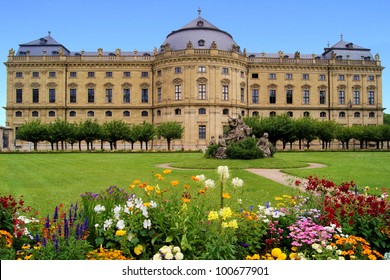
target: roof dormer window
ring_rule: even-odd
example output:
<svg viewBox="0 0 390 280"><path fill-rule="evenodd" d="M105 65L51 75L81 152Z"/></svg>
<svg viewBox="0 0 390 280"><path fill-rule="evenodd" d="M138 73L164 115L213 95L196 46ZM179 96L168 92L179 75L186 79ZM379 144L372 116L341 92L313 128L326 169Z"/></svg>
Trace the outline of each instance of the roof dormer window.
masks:
<svg viewBox="0 0 390 280"><path fill-rule="evenodd" d="M59 52L57 51L52 51L52 55L59 55Z"/></svg>
<svg viewBox="0 0 390 280"><path fill-rule="evenodd" d="M197 26L201 26L200 27L204 26L204 22L200 20L200 21L197 22Z"/></svg>
<svg viewBox="0 0 390 280"><path fill-rule="evenodd" d="M198 41L198 45L200 46L204 46L205 44L205 40L202 39Z"/></svg>

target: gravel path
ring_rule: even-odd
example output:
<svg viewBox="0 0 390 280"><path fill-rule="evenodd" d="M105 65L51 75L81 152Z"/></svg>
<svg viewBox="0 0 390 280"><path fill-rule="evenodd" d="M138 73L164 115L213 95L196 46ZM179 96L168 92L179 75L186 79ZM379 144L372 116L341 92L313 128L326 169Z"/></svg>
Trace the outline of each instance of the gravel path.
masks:
<svg viewBox="0 0 390 280"><path fill-rule="evenodd" d="M295 184L296 180L301 180L299 181L303 182L306 180L301 178L290 175L289 175L285 173L279 169L256 169L252 168L250 169L246 169L247 171L266 178L286 186L292 187L296 187ZM317 163L308 163L308 165L309 166L300 168L301 169L307 169L322 168L326 167L326 165ZM180 169L182 168L177 168L171 167L169 163L163 163L165 164L160 164L156 166L160 168L173 169Z"/></svg>

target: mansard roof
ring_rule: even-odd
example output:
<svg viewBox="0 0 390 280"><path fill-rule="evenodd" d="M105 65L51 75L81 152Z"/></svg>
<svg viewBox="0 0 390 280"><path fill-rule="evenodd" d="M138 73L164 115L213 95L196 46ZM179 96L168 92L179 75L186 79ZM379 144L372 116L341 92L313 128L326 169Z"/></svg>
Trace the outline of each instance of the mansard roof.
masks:
<svg viewBox="0 0 390 280"><path fill-rule="evenodd" d="M341 40L331 47L325 48L324 49L324 53L321 55L326 59L330 59L332 56L332 52L336 59L348 59L346 58L353 60L373 60L374 58L372 54L370 49L362 47L351 42L347 42L342 39L344 38L341 38Z"/></svg>
<svg viewBox="0 0 390 280"><path fill-rule="evenodd" d="M64 55L68 55L71 53L68 49L51 37L50 32L49 35L27 43L21 44L20 43L19 48L16 54L17 55L24 55L28 54L31 56L41 56L45 53L48 55L58 55L62 49Z"/></svg>

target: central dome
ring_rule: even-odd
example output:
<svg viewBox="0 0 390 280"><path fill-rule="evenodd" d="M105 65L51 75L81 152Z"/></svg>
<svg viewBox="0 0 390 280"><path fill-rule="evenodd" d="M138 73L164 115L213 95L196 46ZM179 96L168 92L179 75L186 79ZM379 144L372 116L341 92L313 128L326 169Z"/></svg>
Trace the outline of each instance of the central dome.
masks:
<svg viewBox="0 0 390 280"><path fill-rule="evenodd" d="M195 49L210 49L215 48L220 50L240 52L239 46L235 42L230 34L226 32L221 30L200 16L189 23L178 30L172 32L168 35L163 43L160 48L160 53L165 51L168 43L170 50L182 50L188 48L189 43Z"/></svg>

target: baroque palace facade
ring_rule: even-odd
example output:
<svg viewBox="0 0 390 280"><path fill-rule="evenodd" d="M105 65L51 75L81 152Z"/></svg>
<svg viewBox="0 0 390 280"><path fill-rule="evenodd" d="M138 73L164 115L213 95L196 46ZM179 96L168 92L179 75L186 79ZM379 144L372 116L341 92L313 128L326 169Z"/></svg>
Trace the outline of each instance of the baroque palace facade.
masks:
<svg viewBox="0 0 390 280"><path fill-rule="evenodd" d="M25 122L40 120L44 123L54 122L58 118L71 122L79 122L88 119L97 119L99 124L116 119L131 124L147 122L157 125L167 121L177 121L185 127L183 139L174 141L175 148L200 149L207 146L211 136L219 137L228 121L228 116L260 116L265 117L287 113L294 118L308 116L321 120L334 120L344 125L377 125L383 123L382 84L382 67L378 53L374 57L369 50L342 39L333 46L325 48L322 54L286 54L281 51L277 53L249 53L235 42L230 34L218 28L199 16L181 28L170 33L159 49L149 52L125 52L119 49L107 52L100 48L95 52L71 51L55 40L50 35L28 43L20 44L18 51L10 50L7 62L7 87L6 126L14 131ZM154 149L166 148L164 140L154 140ZM10 133L11 148L23 144Z"/></svg>

